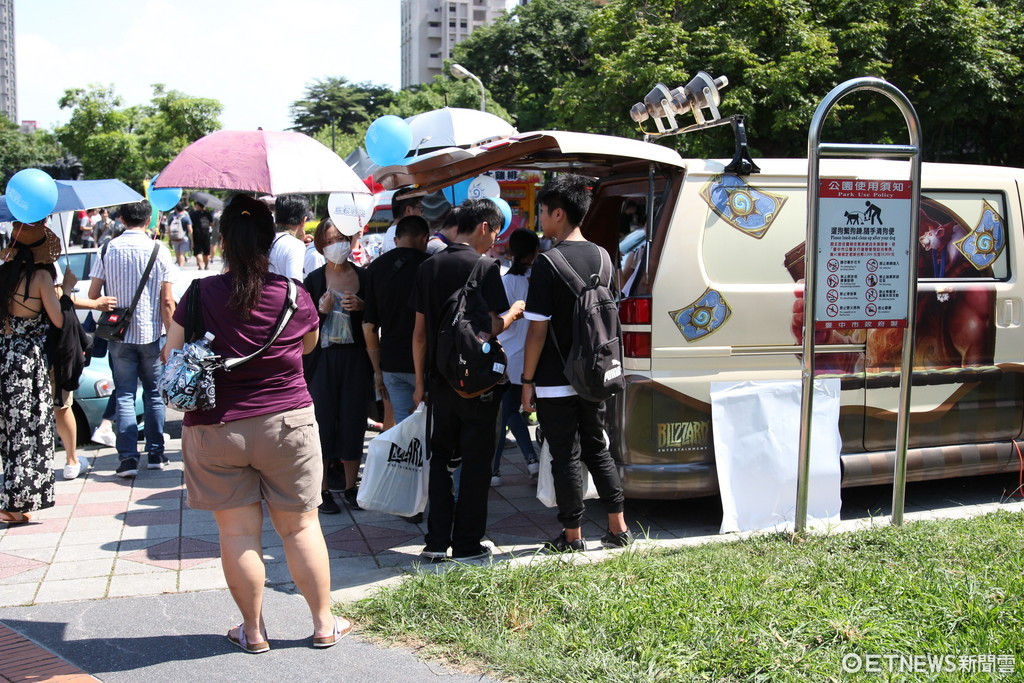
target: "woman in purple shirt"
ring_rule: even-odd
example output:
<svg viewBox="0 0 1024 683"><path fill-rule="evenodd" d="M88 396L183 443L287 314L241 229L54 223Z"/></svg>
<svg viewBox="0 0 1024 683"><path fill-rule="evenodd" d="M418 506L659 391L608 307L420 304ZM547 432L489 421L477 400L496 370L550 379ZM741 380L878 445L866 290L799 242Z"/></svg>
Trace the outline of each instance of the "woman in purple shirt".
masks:
<svg viewBox="0 0 1024 683"><path fill-rule="evenodd" d="M249 653L261 653L270 649L262 616L265 569L262 558L262 502L266 503L274 527L282 539L291 575L310 608L314 628L312 646L329 648L353 628L349 620L331 615L329 561L318 515L322 466L318 429L302 370L302 356L317 345L319 320L313 300L299 287L297 311L273 344L260 356L228 373L220 370L215 374L217 397L215 408L184 414L182 448L189 507L212 511L219 528L222 567L233 597L242 614L243 622L229 631L227 639ZM196 281L180 302L163 352L165 363L172 349L182 348L189 296L200 296L204 332L213 333L212 350L224 358L243 357L261 348L271 335L287 297L287 278L269 273L269 252L274 235L273 217L262 202L240 194L225 209L221 219L221 237L227 273Z"/></svg>

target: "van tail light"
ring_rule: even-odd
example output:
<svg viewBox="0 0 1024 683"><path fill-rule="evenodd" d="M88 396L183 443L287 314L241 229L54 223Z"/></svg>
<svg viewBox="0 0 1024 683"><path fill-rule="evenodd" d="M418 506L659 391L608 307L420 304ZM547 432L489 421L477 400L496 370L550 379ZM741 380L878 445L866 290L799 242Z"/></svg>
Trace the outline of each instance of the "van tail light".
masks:
<svg viewBox="0 0 1024 683"><path fill-rule="evenodd" d="M626 357L637 358L651 358L651 332L623 332L623 352Z"/></svg>
<svg viewBox="0 0 1024 683"><path fill-rule="evenodd" d="M651 324L652 320L651 315L651 299L648 297L631 297L620 301L619 315L621 324Z"/></svg>

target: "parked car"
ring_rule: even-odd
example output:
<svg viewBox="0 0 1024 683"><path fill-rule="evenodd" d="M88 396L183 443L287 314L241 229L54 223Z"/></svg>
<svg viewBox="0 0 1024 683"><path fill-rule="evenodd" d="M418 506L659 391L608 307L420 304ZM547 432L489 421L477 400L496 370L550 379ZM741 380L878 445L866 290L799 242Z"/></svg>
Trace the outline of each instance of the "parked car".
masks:
<svg viewBox="0 0 1024 683"><path fill-rule="evenodd" d="M72 409L77 423L77 444L89 444L92 433L100 424L109 399L114 390L112 374L106 357L91 359L90 363L83 371L78 389L75 390ZM143 404L141 398L137 393L135 403L136 421L140 428L140 436L143 422Z"/></svg>

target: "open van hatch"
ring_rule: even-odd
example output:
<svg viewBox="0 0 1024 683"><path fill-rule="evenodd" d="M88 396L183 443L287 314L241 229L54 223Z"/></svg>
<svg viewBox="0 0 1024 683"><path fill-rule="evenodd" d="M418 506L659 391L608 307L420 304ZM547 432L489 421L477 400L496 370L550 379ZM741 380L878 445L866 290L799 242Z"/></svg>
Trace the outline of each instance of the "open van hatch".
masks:
<svg viewBox="0 0 1024 683"><path fill-rule="evenodd" d="M646 171L650 163L684 167L684 162L676 151L659 145L615 137L563 131L542 131L520 134L475 148L447 148L409 159L407 164L388 166L375 172L375 179L390 190L413 185L417 194L426 194L495 168L547 171L569 171L597 178Z"/></svg>

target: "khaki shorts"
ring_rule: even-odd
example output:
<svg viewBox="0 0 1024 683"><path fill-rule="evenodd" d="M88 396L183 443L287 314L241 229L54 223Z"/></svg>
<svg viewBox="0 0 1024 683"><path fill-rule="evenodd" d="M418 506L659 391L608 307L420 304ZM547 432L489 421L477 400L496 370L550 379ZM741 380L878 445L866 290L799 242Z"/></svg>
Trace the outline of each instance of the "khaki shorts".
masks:
<svg viewBox="0 0 1024 683"><path fill-rule="evenodd" d="M74 395L72 391L59 390L55 382L54 370L51 368L49 372L54 408L61 409L71 408L73 404L73 399Z"/></svg>
<svg viewBox="0 0 1024 683"><path fill-rule="evenodd" d="M264 499L271 509L293 512L307 512L320 505L323 470L319 434L313 407L309 407L217 424L183 427L182 450L188 505L193 509L222 510L242 507Z"/></svg>

